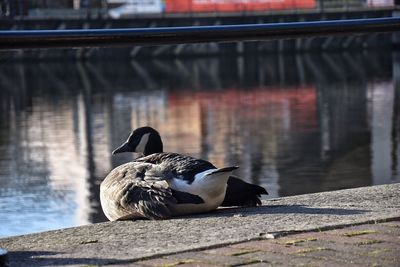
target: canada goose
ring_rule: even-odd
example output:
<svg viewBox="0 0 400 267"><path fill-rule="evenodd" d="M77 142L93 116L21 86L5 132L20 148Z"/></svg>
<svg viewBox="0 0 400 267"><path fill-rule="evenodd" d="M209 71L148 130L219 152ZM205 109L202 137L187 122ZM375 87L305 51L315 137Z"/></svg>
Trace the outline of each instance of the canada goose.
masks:
<svg viewBox="0 0 400 267"><path fill-rule="evenodd" d="M237 177L231 175L228 180L227 185L227 189L224 201L222 202L221 206L254 206L261 205L260 195L268 194L265 188L244 181ZM134 152L138 153L142 156L147 156L155 153L159 153L163 152L163 144L159 133L153 128L147 126L138 128L130 134L126 142L112 152L114 154L125 152Z"/></svg>
<svg viewBox="0 0 400 267"><path fill-rule="evenodd" d="M207 212L216 209L223 201L226 193L227 181L233 170L239 168L235 166L217 169L210 162L174 153L155 153L150 155L142 157L113 169L102 182L100 188L100 199L102 208L107 218L112 221L118 220L139 218L158 219L164 219L179 215Z"/></svg>

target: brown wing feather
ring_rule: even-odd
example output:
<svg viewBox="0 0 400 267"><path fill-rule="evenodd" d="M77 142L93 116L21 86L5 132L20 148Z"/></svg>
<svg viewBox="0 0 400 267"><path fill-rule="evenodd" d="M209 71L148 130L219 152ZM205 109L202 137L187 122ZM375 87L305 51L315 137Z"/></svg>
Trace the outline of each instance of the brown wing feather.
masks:
<svg viewBox="0 0 400 267"><path fill-rule="evenodd" d="M163 219L171 217L170 205L178 202L173 196L168 184L164 179L165 175L162 171L157 168L153 164L132 162L120 166L114 169L105 179L101 185L102 202L103 210L114 219L128 218L137 217L138 214L149 219Z"/></svg>
<svg viewBox="0 0 400 267"><path fill-rule="evenodd" d="M150 183L145 181L137 181L129 183L123 190L123 195L120 201L120 205L127 210L133 210L140 213L145 217L149 219L163 219L171 217L170 205L176 204L176 199L172 196L172 192L165 181L154 182Z"/></svg>

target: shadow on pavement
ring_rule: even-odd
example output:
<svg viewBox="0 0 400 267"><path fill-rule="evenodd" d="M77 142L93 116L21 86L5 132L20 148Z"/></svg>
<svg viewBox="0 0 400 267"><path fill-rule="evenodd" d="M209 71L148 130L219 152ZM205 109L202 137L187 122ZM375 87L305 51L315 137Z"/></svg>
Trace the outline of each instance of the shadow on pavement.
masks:
<svg viewBox="0 0 400 267"><path fill-rule="evenodd" d="M10 266L33 266L37 267L48 266L54 266L77 265L92 265L117 264L127 264L131 262L127 260L121 260L101 258L63 258L61 252L49 251L9 251L8 258Z"/></svg>

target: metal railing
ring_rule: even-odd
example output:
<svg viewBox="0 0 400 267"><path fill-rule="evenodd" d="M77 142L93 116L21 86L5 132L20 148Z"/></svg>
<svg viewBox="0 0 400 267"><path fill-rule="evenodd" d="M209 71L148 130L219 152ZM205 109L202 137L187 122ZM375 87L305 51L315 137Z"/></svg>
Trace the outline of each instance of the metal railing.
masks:
<svg viewBox="0 0 400 267"><path fill-rule="evenodd" d="M128 46L137 45L151 45L187 43L212 42L253 40L264 40L319 36L353 34L359 34L377 32L396 32L400 31L400 17L384 18L343 20L300 22L256 24L205 26L175 27L143 28L107 29L61 30L34 30L0 31L0 49L40 48L51 47L87 47L124 45Z"/></svg>

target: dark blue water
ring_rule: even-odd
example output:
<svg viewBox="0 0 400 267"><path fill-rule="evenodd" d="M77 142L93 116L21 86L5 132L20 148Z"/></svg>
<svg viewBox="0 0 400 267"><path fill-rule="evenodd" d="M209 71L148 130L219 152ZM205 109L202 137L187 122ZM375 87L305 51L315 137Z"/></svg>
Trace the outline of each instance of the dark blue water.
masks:
<svg viewBox="0 0 400 267"><path fill-rule="evenodd" d="M131 129L145 125L153 126L161 132L165 145L165 150L183 153L212 161L216 166L239 165L238 175L249 181L265 186L273 197L293 195L396 182L400 182L400 100L398 58L390 51L356 53L271 55L238 57L212 57L168 60L116 61L68 61L0 62L0 236L9 236L92 223L105 220L99 204L99 184L112 168L131 159L130 155L112 156L111 151L125 139Z"/></svg>

